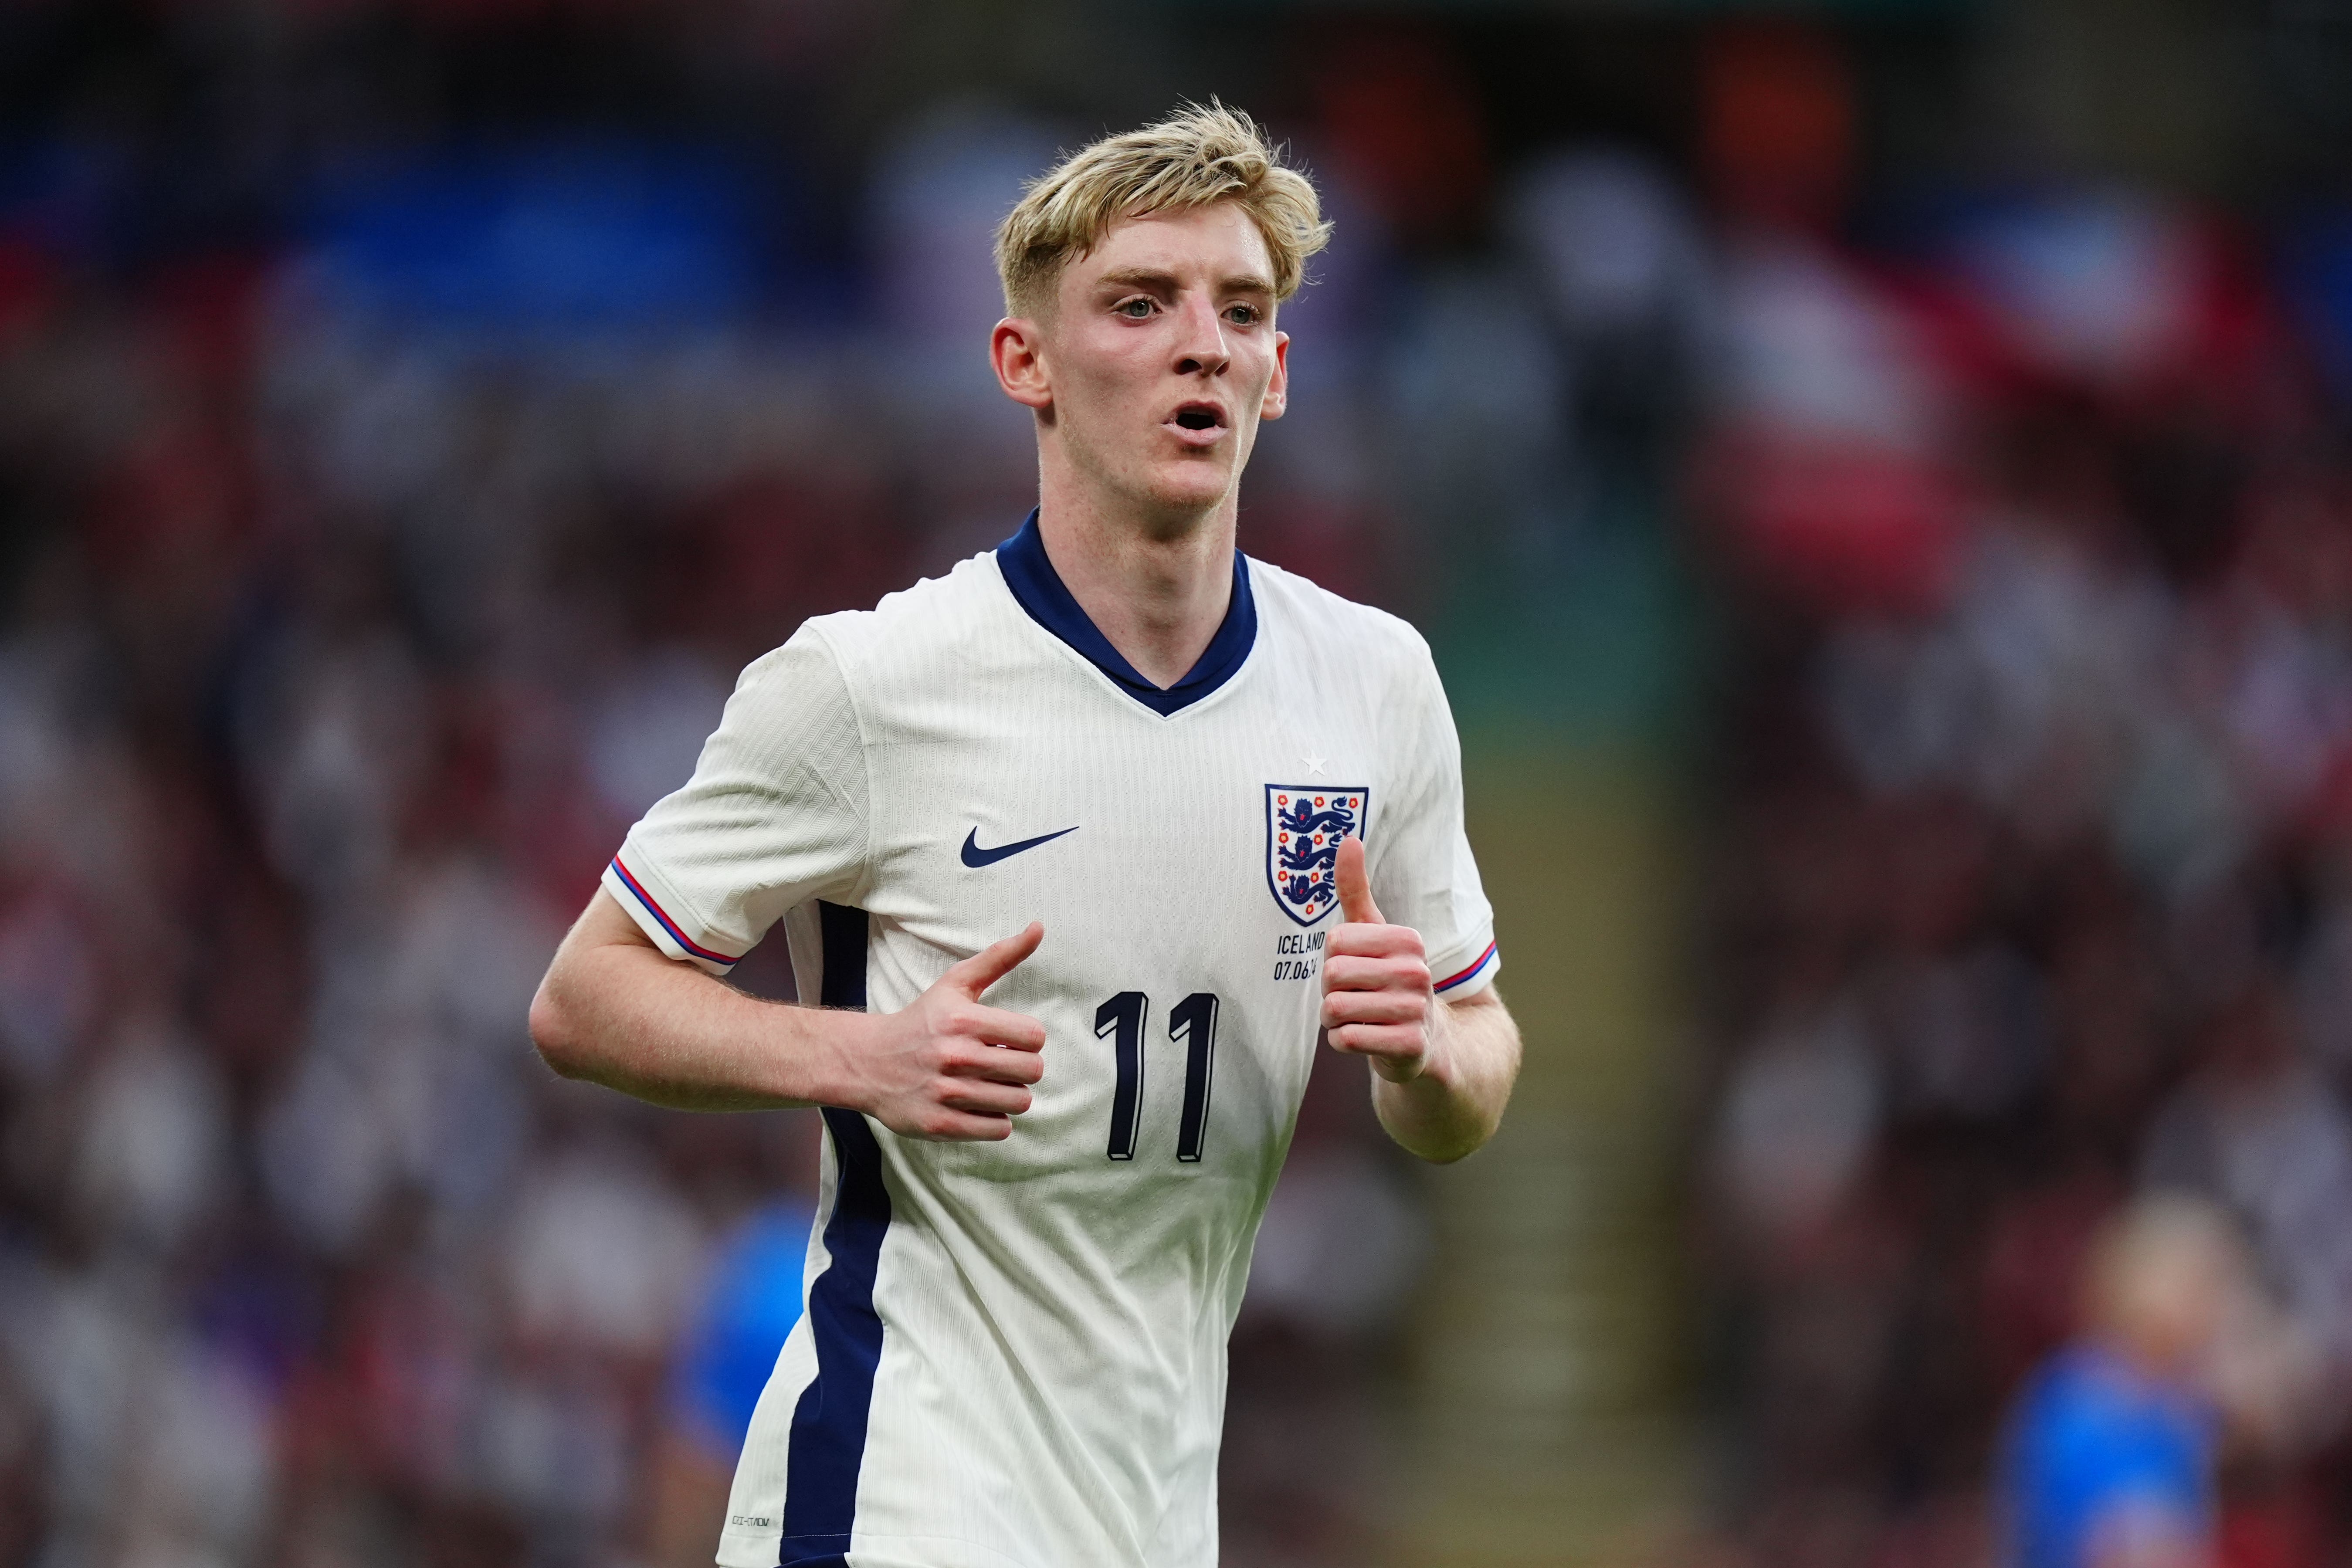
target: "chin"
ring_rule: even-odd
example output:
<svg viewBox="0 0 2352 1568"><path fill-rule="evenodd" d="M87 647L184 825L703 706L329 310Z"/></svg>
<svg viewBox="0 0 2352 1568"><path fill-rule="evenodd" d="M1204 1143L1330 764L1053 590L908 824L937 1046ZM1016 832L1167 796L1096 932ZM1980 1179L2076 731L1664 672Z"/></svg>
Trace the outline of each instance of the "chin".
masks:
<svg viewBox="0 0 2352 1568"><path fill-rule="evenodd" d="M1172 512L1195 512L1216 506L1231 493L1234 476L1202 462L1169 466L1146 477L1141 497L1154 509Z"/></svg>

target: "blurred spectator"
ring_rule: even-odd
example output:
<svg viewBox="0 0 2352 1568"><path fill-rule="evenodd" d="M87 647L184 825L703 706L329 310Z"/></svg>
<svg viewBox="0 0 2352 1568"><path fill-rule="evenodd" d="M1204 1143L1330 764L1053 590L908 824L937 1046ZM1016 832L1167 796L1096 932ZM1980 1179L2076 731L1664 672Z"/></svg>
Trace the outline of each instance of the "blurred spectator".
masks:
<svg viewBox="0 0 2352 1568"><path fill-rule="evenodd" d="M2267 1278L2278 1290L2294 1328L2326 1356L2328 1403L2337 1404L2352 1375L2352 1116L2294 1049L2291 1016L2273 990L2263 986L2252 992L2214 1021L2201 1068L2155 1116L2142 1158L2146 1179L2154 1187L2208 1194L2244 1217Z"/></svg>
<svg viewBox="0 0 2352 1568"><path fill-rule="evenodd" d="M671 1403L677 1420L730 1473L758 1399L785 1338L802 1312L803 1269L814 1211L794 1202L769 1204L744 1220L719 1247L704 1297L673 1371Z"/></svg>
<svg viewBox="0 0 2352 1568"><path fill-rule="evenodd" d="M2233 1290L2246 1288L2235 1241L2220 1212L2179 1199L2147 1200L2116 1216L2094 1245L2082 1289L2083 1338L2033 1373L2011 1416L2002 1461L2002 1505L2010 1535L2008 1560L2023 1568L2206 1568L2216 1561L2216 1457L2221 1416L2205 1374L2214 1358Z"/></svg>

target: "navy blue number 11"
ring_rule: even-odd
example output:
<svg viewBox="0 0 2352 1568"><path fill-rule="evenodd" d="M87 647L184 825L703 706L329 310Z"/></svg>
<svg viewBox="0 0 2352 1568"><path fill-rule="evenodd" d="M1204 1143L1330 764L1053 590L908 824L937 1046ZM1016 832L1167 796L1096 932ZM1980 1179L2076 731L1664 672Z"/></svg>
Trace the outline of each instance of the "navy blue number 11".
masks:
<svg viewBox="0 0 2352 1568"><path fill-rule="evenodd" d="M1145 1066L1140 1037L1149 1005L1147 995L1138 991L1126 991L1110 997L1098 1008L1095 1027L1097 1037L1114 1037L1116 1077L1107 1156L1115 1161L1132 1160L1135 1152Z"/></svg>
<svg viewBox="0 0 2352 1568"><path fill-rule="evenodd" d="M1142 1037L1150 1005L1143 992L1126 991L1116 994L1099 1005L1095 1023L1097 1037L1112 1040L1115 1079L1107 1154L1113 1161L1132 1161L1137 1145L1145 1070ZM1195 1163L1201 1160L1209 1108L1219 1002L1213 994L1198 993L1186 996L1170 1012L1170 1039L1186 1046L1186 1063L1177 1153L1180 1162Z"/></svg>

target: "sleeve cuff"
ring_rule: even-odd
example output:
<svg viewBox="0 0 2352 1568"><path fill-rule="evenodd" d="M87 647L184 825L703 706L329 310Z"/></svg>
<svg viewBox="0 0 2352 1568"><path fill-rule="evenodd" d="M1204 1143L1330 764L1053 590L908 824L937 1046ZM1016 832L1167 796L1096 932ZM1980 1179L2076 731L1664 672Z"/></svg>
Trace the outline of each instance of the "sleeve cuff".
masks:
<svg viewBox="0 0 2352 1568"><path fill-rule="evenodd" d="M1433 988L1436 994L1450 1001L1472 994L1490 984L1500 969L1498 944L1490 939L1466 961L1447 971L1433 967Z"/></svg>
<svg viewBox="0 0 2352 1568"><path fill-rule="evenodd" d="M715 975L725 976L740 960L740 954L730 955L702 940L708 935L679 920L685 903L640 867L633 869L625 860L625 852L614 856L604 871L602 885L635 921L648 938L669 958L693 963Z"/></svg>

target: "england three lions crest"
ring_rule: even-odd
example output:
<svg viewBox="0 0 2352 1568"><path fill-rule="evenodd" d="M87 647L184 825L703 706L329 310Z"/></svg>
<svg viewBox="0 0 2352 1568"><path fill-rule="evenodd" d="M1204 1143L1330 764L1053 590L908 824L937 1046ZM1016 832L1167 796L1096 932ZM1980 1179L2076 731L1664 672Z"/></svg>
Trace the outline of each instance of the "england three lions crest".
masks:
<svg viewBox="0 0 2352 1568"><path fill-rule="evenodd" d="M1267 832L1266 865L1269 886L1279 907L1300 925L1313 925L1337 904L1336 867L1339 842L1346 837L1362 837L1370 791L1362 786L1265 785Z"/></svg>

